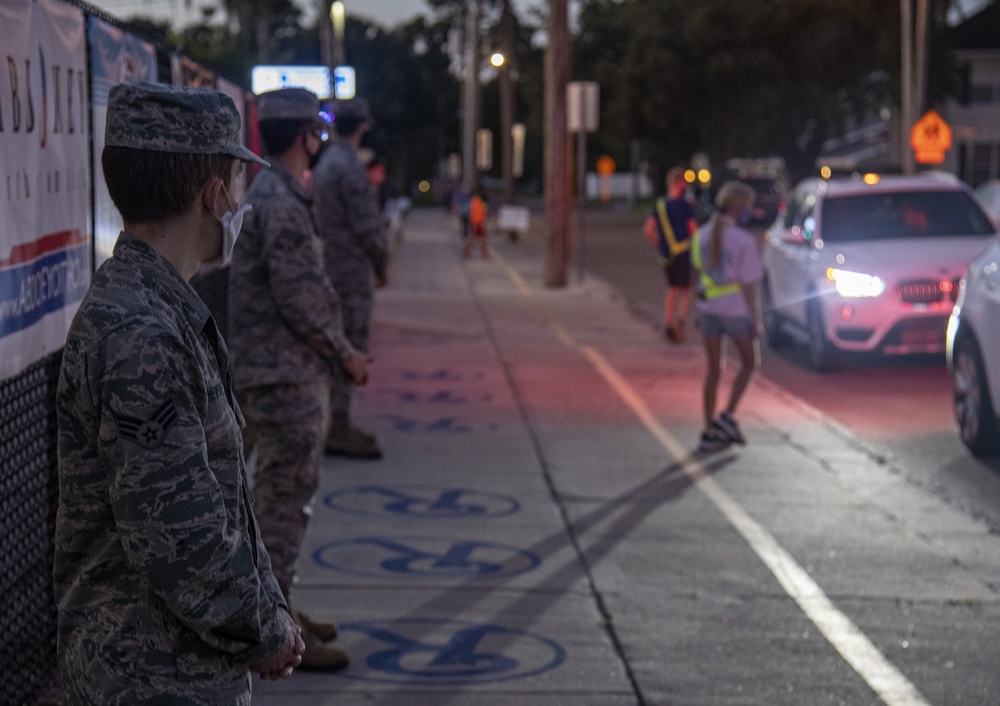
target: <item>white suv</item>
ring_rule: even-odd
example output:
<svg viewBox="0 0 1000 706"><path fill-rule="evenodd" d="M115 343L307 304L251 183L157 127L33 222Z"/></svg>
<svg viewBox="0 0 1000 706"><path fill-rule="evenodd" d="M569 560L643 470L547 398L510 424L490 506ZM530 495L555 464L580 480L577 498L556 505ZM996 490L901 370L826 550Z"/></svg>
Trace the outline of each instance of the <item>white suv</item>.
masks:
<svg viewBox="0 0 1000 706"><path fill-rule="evenodd" d="M776 349L794 337L808 344L810 364L817 370L830 368L844 352L876 352L888 355L944 352L947 321L957 296L959 282L969 262L985 250L996 230L975 199L970 189L955 177L935 174L912 177L884 177L871 183L858 180L806 180L792 192L786 208L766 235L764 254L763 314L768 341Z"/></svg>
<svg viewBox="0 0 1000 706"><path fill-rule="evenodd" d="M959 433L963 441L975 455L986 455L1000 451L1000 424L996 415L1000 407L1000 346L995 345L1000 337L1000 240L995 237L984 253L970 264L967 273L960 286L958 299L950 320L947 333L947 360L953 386L953 405Z"/></svg>

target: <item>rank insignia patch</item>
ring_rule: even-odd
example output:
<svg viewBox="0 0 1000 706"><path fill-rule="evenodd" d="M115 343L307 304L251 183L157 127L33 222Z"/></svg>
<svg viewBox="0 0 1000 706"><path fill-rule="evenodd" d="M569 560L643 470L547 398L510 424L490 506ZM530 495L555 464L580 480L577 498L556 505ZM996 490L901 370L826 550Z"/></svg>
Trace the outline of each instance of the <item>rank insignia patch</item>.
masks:
<svg viewBox="0 0 1000 706"><path fill-rule="evenodd" d="M147 449L157 448L162 442L169 430L177 420L177 414L173 399L169 398L147 419L138 419L122 415L116 417L120 437L132 441Z"/></svg>

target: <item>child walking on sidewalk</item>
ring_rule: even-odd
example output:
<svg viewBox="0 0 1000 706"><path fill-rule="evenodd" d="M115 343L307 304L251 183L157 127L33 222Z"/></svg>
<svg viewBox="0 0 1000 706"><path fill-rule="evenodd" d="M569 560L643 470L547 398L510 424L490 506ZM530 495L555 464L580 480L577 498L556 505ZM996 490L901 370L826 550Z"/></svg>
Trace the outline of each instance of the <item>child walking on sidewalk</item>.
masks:
<svg viewBox="0 0 1000 706"><path fill-rule="evenodd" d="M482 258L487 259L491 258L486 235L486 228L487 208L486 203L482 196L481 192L477 191L470 200L469 213L469 223L470 231L463 248L463 258L468 258L477 243L480 247Z"/></svg>

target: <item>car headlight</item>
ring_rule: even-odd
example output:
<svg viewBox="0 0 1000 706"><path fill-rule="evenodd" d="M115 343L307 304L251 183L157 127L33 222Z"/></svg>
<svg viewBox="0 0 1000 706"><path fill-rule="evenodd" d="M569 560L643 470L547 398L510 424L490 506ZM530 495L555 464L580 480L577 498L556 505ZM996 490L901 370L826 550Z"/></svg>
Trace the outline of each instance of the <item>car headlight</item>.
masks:
<svg viewBox="0 0 1000 706"><path fill-rule="evenodd" d="M864 298L880 296L885 290L885 285L879 277L872 275L833 268L829 268L826 273L828 280L832 281L841 296L849 298Z"/></svg>

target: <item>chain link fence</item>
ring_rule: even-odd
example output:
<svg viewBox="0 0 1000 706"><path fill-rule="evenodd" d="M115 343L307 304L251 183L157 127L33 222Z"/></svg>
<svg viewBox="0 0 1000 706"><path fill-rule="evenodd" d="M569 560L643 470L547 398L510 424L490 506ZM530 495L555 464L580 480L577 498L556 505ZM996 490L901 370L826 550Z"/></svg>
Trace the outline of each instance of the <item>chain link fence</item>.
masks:
<svg viewBox="0 0 1000 706"><path fill-rule="evenodd" d="M53 540L58 493L56 446L56 393L61 357L60 352L42 359L15 377L0 382L0 538L0 595L3 599L3 608L0 612L0 662L4 667L4 676L0 681L0 704L22 706L51 701L55 675L56 611L52 582Z"/></svg>

